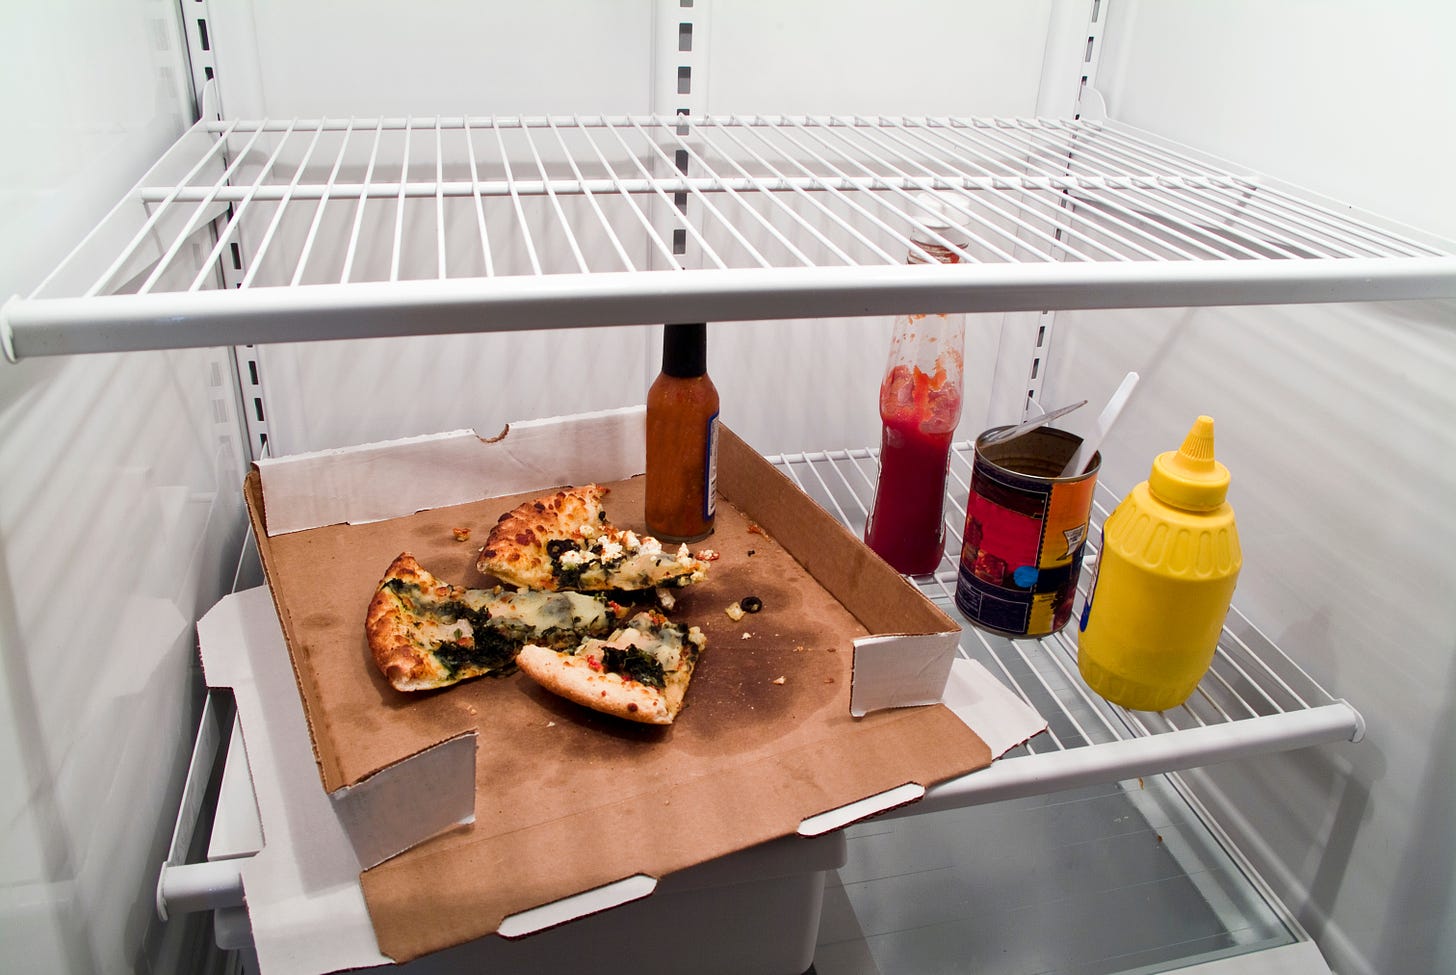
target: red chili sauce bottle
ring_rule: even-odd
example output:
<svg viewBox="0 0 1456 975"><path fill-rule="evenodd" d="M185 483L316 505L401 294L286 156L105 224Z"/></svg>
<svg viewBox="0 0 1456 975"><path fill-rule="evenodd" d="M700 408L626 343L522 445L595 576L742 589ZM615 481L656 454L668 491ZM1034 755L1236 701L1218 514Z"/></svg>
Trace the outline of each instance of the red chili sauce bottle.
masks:
<svg viewBox="0 0 1456 975"><path fill-rule="evenodd" d="M865 535L866 544L903 575L935 572L943 556L945 531L944 508L950 444L961 414L963 378L964 316L932 314L897 317L887 368L880 388L879 407L882 420L882 438L877 488ZM960 254L923 232L914 236L915 247L940 263L960 263ZM963 239L946 220L916 215L938 236L961 246ZM929 263L929 259L912 249L908 263Z"/></svg>
<svg viewBox="0 0 1456 975"><path fill-rule="evenodd" d="M706 370L706 327L703 323L665 325L661 373L648 391L646 417L646 459L645 514L648 532L664 542L699 541L712 531L715 518L715 502L719 395Z"/></svg>

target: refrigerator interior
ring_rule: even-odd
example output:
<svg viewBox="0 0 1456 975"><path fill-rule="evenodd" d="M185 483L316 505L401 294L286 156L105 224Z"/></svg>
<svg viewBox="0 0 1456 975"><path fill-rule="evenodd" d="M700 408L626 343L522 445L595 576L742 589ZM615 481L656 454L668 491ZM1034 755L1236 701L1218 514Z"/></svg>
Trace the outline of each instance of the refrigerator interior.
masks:
<svg viewBox="0 0 1456 975"><path fill-rule="evenodd" d="M1372 10L1311 4L989 3L872 3L647 2L542 7L447 2L407 13L394 4L139 2L5 13L13 35L35 39L4 71L17 152L5 154L4 294L84 294L96 263L61 261L191 122L190 88L208 80L223 120L276 118L279 129L227 133L239 250L194 233L185 243L206 291L264 292L310 247L304 282L399 279L404 294L432 278L494 273L528 278L519 332L497 313L488 332L28 357L0 366L3 573L0 609L8 779L0 952L23 971L122 971L209 949L184 914L159 924L152 899L200 706L192 624L223 592L256 584L237 486L253 451L285 453L468 426L488 435L512 420L639 403L655 370L655 329L614 325L574 331L528 288L536 260L552 275L621 261L652 270L672 263L671 235L627 244L595 229L673 210L672 194L641 211L610 197L519 196L516 222L479 223L495 243L474 250L475 218L436 223L448 202L433 190L405 200L405 183L508 175L463 171L471 158L518 167L509 180L577 178L569 151L642 138L639 131L445 127L442 118L777 114L1067 119L1086 69L1112 118L1278 187L1282 179L1410 239L1456 238L1456 194L1446 173L1455 76L1437 41L1456 28L1456 14L1432 1ZM1104 399L1129 369L1143 381L1104 450L1103 505L1113 504L1202 412L1215 416L1246 553L1236 602L1249 629L1364 716L1365 739L1280 751L1142 782L1135 778L853 827L850 862L829 886L818 957L821 972L944 970L962 962L1007 970L1108 971L1314 937L1330 968L1345 973L1456 968L1452 798L1442 773L1456 736L1456 609L1441 595L1456 589L1452 372L1456 361L1453 299L1303 302L1157 300L1138 284L1137 309L1070 299L1047 317L1028 307L970 314L964 435L1020 415L1029 389L1043 403ZM879 436L874 404L891 318L852 314L839 293L822 289L779 301L772 320L731 321L702 297L726 422L817 492L809 452L859 452L862 466ZM802 196L788 225L747 179L732 220L705 219L723 195L687 187L695 219L687 256L842 248L837 225ZM276 187L312 166L308 182L361 143L332 179L380 184L368 207L338 199L313 220L271 222L279 202L244 194L264 166ZM922 136L875 128L835 161L847 181L895 146ZM179 261L155 281L145 260L112 269L106 291L187 289ZM615 375L616 383L481 382L507 362L516 375ZM302 308L255 319L314 336L328 309ZM87 593L57 650L54 591ZM678 146L668 123L665 154L643 153L653 176L671 175ZM687 145L755 143L753 131L732 131ZM987 242L1009 248L1000 212L987 216ZM844 520L863 519L863 474L857 502L838 492ZM1151 189L1155 212L1186 206L1177 193ZM862 234L885 251L902 244L876 224ZM614 148L600 170L639 176ZM420 314L452 328L471 309ZM944 600L949 561L926 593ZM53 681L57 665L98 679ZM372 144L377 118L403 121Z"/></svg>

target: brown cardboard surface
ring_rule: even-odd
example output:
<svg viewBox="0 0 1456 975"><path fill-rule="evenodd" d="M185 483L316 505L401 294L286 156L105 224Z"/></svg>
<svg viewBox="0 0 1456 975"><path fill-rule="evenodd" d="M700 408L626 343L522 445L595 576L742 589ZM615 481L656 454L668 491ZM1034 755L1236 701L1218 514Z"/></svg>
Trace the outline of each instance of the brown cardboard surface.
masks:
<svg viewBox="0 0 1456 975"><path fill-rule="evenodd" d="M492 499L365 525L336 525L269 538L260 530L264 561L305 705L323 783L331 792L447 738L472 730L478 734L476 819L365 872L361 880L382 951L400 961L490 933L504 916L636 874L664 874L793 832L803 818L911 781L929 785L989 764L990 752L975 734L943 706L886 711L855 719L848 714L853 638L872 632L931 632L956 626L745 445L727 433L720 457L720 507L715 535L700 545L720 552L705 583L679 591L674 618L701 626L708 642L679 719L667 728L639 726L587 711L544 692L521 675L472 681L444 691L407 695L394 691L375 670L362 634L365 607L390 560L407 549L438 577L472 587L490 582L473 568L475 554L497 516L525 496ZM612 483L606 511L619 526L641 528L642 478ZM734 622L722 610L750 593L763 600L764 610ZM265 514L255 477L247 492L257 521ZM469 542L455 541L455 527L471 528Z"/></svg>

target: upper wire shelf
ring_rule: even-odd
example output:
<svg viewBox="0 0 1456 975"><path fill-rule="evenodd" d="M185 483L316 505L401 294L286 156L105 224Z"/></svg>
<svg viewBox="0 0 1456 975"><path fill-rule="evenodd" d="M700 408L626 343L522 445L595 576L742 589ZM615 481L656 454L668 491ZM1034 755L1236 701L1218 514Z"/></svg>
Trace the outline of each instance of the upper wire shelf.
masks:
<svg viewBox="0 0 1456 975"><path fill-rule="evenodd" d="M1456 296L1456 248L1112 122L1030 119L738 116L644 116L225 120L205 114L40 288L3 308L3 338L10 357L108 350L691 320L738 320L898 313L1366 300ZM970 243L961 248L929 227L925 193L935 194L960 222ZM906 264L919 238L957 249L961 265Z"/></svg>

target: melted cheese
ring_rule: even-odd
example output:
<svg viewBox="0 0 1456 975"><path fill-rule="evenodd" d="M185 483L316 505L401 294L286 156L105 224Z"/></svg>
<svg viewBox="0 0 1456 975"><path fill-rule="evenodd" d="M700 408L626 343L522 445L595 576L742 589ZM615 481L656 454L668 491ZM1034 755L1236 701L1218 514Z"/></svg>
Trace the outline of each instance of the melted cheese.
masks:
<svg viewBox="0 0 1456 975"><path fill-rule="evenodd" d="M608 610L604 600L574 592L547 592L531 590L524 590L512 593L506 593L489 604L491 618L518 622L538 632L559 628L590 632L600 632L606 629L609 622Z"/></svg>

